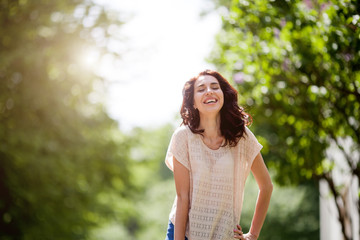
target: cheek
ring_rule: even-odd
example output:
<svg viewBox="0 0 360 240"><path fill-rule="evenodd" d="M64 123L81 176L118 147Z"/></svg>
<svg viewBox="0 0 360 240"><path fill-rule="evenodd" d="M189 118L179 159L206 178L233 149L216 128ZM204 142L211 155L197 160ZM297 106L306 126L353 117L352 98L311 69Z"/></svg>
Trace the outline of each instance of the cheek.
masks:
<svg viewBox="0 0 360 240"><path fill-rule="evenodd" d="M219 97L223 100L224 98L224 94L221 90L217 93Z"/></svg>
<svg viewBox="0 0 360 240"><path fill-rule="evenodd" d="M198 94L194 94L194 103L195 105L200 103L201 99L201 96Z"/></svg>
<svg viewBox="0 0 360 240"><path fill-rule="evenodd" d="M224 103L224 95L222 93L221 98L221 104L223 107Z"/></svg>

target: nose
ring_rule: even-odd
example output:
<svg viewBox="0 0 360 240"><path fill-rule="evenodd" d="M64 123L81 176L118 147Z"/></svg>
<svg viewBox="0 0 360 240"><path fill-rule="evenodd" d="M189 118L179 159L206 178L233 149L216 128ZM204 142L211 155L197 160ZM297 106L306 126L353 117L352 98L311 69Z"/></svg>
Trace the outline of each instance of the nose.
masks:
<svg viewBox="0 0 360 240"><path fill-rule="evenodd" d="M208 89L207 87L206 94L207 95L209 95L213 93L213 89L209 87Z"/></svg>

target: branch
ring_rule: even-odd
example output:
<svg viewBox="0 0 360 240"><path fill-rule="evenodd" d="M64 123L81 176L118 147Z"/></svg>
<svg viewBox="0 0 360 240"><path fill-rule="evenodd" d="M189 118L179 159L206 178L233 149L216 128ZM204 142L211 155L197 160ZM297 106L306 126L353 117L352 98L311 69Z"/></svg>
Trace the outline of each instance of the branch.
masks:
<svg viewBox="0 0 360 240"><path fill-rule="evenodd" d="M351 237L347 236L346 231L345 221L346 219L346 214L345 203L341 195L336 189L332 176L331 177L330 172L329 172L322 174L321 178L325 179L334 197L335 204L337 208L338 214L338 218L340 222L343 235L345 240L351 240ZM341 199L342 205L340 202Z"/></svg>
<svg viewBox="0 0 360 240"><path fill-rule="evenodd" d="M353 91L350 90L345 88L346 87L341 87L334 85L332 85L333 87L343 93L354 95L359 102L360 100L360 94L357 90L357 88L354 82L352 82L352 83L355 88L355 90Z"/></svg>
<svg viewBox="0 0 360 240"><path fill-rule="evenodd" d="M354 159L352 159L351 155L350 155L346 152L344 148L339 142L337 137L335 137L333 133L330 133L331 138L334 140L337 146L342 152L345 158L345 159L349 166L351 171L351 174L357 176L360 180L359 176L360 176L359 162L358 164L356 164ZM360 159L359 160L360 162Z"/></svg>

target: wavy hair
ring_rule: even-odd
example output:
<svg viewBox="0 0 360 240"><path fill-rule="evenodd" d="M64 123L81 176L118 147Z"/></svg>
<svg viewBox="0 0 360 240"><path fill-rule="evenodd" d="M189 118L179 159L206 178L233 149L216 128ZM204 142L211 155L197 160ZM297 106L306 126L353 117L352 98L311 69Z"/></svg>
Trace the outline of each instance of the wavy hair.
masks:
<svg viewBox="0 0 360 240"><path fill-rule="evenodd" d="M187 125L194 134L203 134L204 129L199 129L200 119L199 110L194 108L194 86L197 79L201 76L209 75L215 77L218 81L221 89L224 95L224 104L220 111L220 128L222 136L224 136L225 140L223 147L228 145L232 147L236 146L239 140L244 136L245 130L245 126L252 124L252 119L251 115L245 112L243 108L238 105L238 93L220 73L212 70L205 70L200 73L186 82L183 88L183 100L180 112L182 119L182 124Z"/></svg>

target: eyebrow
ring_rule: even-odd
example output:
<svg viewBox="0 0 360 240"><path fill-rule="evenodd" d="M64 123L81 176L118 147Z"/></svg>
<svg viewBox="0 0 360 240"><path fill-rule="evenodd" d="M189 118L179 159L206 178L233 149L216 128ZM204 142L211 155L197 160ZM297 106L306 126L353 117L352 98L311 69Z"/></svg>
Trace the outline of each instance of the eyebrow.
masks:
<svg viewBox="0 0 360 240"><path fill-rule="evenodd" d="M209 84L211 85L209 86L218 85L220 84L217 82L213 82ZM197 86L195 87L198 88L205 86L205 84L201 84Z"/></svg>

